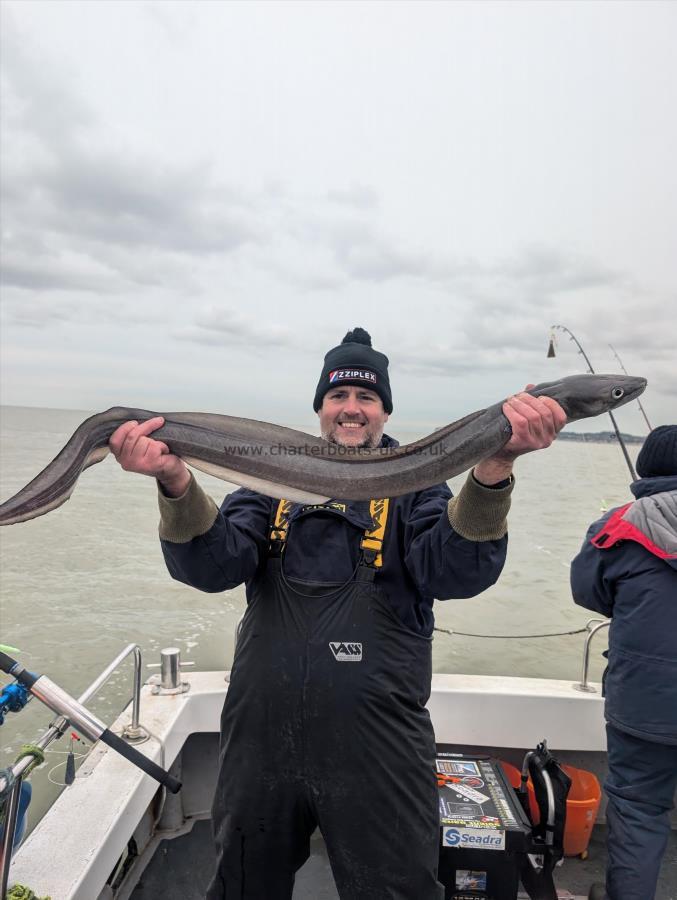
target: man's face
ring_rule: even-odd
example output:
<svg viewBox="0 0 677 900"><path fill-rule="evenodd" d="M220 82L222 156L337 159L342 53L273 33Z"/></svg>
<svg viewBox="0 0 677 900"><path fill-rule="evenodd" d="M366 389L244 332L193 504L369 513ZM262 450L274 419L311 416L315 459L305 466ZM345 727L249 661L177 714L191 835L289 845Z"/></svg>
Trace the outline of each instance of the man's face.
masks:
<svg viewBox="0 0 677 900"><path fill-rule="evenodd" d="M318 413L320 424L321 435L326 441L348 447L363 448L372 448L379 446L383 433L384 426L388 419L388 415L384 410L381 398L374 391L356 386L340 386L329 390L324 396L322 405Z"/></svg>

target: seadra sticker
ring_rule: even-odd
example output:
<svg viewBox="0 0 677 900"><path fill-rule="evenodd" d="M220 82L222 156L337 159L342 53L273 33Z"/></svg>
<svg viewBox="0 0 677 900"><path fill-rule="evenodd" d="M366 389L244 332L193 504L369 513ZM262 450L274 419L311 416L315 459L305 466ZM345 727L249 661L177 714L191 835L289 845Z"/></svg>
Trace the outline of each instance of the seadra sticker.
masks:
<svg viewBox="0 0 677 900"><path fill-rule="evenodd" d="M456 847L460 849L479 849L500 851L505 849L505 831L492 831L488 833L480 829L468 828L444 827L442 831L442 847Z"/></svg>

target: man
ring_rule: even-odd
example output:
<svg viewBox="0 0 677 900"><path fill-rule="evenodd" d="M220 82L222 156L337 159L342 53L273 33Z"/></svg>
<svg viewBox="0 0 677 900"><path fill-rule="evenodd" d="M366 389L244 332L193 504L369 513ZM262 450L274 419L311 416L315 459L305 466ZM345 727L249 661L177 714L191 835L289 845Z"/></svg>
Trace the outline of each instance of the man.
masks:
<svg viewBox="0 0 677 900"><path fill-rule="evenodd" d="M641 479L630 485L636 501L611 511L590 527L583 547L571 566L571 588L575 603L612 618L609 636L608 666L604 679L609 771L605 785L608 801L606 894L601 885L594 886L590 896L600 900L654 900L661 862L669 835L669 814L677 785L677 424L653 429L638 455L636 470Z"/></svg>
<svg viewBox="0 0 677 900"><path fill-rule="evenodd" d="M504 408L514 430L511 439L499 454L478 464L455 500L445 484L395 499L375 498L371 503L337 500L310 506L287 504L242 488L227 497L220 509L203 493L181 461L148 435L163 422L125 423L111 439L112 450L124 468L155 476L160 483L161 539L167 565L174 578L207 591L223 591L245 582L248 602L237 647L221 724L220 770L213 810L218 869L206 896L210 899L290 900L295 873L308 857L310 834L320 826L341 900L437 900L443 896L436 878L439 831L433 733L425 705L430 693L433 598L473 597L495 582L503 566L507 544L506 523L515 457L550 444L566 420L556 402L524 394L508 401ZM383 431L393 407L386 356L372 348L369 335L358 327L326 355L313 403L325 440L348 447L397 446Z"/></svg>

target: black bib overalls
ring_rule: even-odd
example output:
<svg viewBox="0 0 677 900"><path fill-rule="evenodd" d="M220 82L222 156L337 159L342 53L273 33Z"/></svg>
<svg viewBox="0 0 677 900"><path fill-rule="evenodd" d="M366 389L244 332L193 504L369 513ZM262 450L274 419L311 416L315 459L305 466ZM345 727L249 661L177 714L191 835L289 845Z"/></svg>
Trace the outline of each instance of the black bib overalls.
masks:
<svg viewBox="0 0 677 900"><path fill-rule="evenodd" d="M434 735L426 708L431 678L431 640L400 624L374 580L373 555L363 553L351 580L341 585L286 579L283 568L284 554L270 557L252 587L237 647L221 723L220 770L213 809L213 822L218 869L206 896L211 900L290 900L295 873L308 858L310 834L320 826L341 900L439 900L444 894L436 879L439 831Z"/></svg>

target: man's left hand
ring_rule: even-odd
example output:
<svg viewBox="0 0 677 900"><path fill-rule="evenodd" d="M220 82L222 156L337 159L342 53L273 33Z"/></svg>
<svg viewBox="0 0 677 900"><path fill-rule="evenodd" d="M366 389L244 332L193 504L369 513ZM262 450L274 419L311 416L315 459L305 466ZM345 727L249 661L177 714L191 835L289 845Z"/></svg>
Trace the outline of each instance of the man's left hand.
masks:
<svg viewBox="0 0 677 900"><path fill-rule="evenodd" d="M521 393L507 399L503 406L502 411L511 424L512 432L510 439L499 452L478 464L474 469L475 478L483 484L488 485L495 484L509 477L512 472L514 460L520 455L549 447L567 421L565 412L555 400L545 396L535 397L527 393Z"/></svg>

